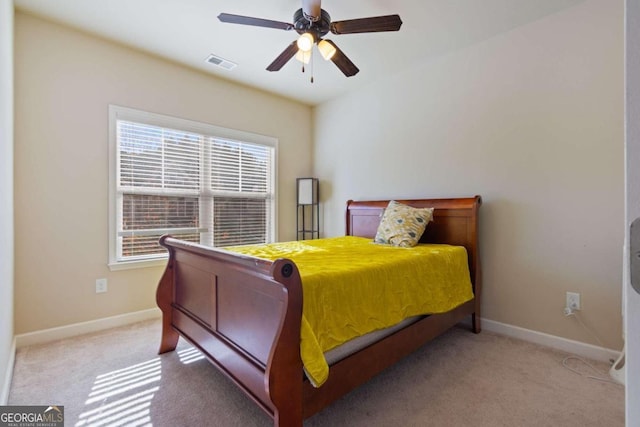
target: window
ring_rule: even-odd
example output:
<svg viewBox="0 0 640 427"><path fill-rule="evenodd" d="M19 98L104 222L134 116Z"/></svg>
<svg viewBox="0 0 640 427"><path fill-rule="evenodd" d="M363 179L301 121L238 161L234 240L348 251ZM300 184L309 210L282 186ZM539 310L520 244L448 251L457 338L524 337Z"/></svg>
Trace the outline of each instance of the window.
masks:
<svg viewBox="0 0 640 427"><path fill-rule="evenodd" d="M277 140L273 138L110 105L110 268L115 269L161 263L166 259L166 250L157 243L161 235L169 234L181 239L215 247L272 242L275 234L275 163Z"/></svg>

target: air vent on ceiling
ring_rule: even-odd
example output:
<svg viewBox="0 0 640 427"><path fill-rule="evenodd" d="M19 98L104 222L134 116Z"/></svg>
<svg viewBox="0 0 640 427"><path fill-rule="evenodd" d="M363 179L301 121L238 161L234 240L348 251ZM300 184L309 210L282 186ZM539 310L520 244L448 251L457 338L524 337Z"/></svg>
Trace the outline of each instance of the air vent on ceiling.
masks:
<svg viewBox="0 0 640 427"><path fill-rule="evenodd" d="M211 54L206 58L206 62L225 69L230 70L236 67L238 65L235 63L230 61L213 54Z"/></svg>

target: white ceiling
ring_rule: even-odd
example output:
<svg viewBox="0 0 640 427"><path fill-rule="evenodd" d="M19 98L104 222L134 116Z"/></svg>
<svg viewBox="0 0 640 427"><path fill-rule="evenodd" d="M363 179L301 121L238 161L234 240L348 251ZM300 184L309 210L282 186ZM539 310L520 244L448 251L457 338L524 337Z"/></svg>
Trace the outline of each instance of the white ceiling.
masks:
<svg viewBox="0 0 640 427"><path fill-rule="evenodd" d="M294 32L218 22L217 15L223 12L292 23L294 11L301 7L300 0L243 1L231 0L13 0L17 8L186 65L220 77L282 95L312 105L316 105L362 85L371 84L389 75L450 51L464 47L584 1L578 0L355 0L348 1L326 0L321 4L334 21L399 13L403 23L399 32L328 35L359 68L360 73L347 79L331 61L325 62L318 54L314 55L314 84L310 83L310 72L302 74L300 63L293 59L276 73L264 70L298 35ZM209 65L204 60L212 53L237 63L237 67L230 71Z"/></svg>

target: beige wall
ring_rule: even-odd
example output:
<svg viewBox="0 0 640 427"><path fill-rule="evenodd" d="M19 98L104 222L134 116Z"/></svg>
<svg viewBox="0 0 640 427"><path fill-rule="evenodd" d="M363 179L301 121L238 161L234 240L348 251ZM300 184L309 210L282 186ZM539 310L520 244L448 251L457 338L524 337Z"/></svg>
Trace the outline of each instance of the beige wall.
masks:
<svg viewBox="0 0 640 427"><path fill-rule="evenodd" d="M15 19L16 80L15 129L15 258L15 329L18 334L147 309L155 307L155 288L163 268L151 268L110 272L108 268L108 166L107 162L108 104L114 104L275 137L279 139L278 198L279 239L295 239L295 177L308 175L311 170L311 110L308 106L235 84L18 12ZM109 290L106 294L94 294L95 279L108 278Z"/></svg>
<svg viewBox="0 0 640 427"><path fill-rule="evenodd" d="M610 348L621 349L621 285L623 234L623 6L622 1L590 0L569 9L456 52L430 60L417 69L399 71L396 76L315 108L314 165L322 186L325 235L341 235L344 231L344 202L349 199L482 195L485 202L481 209L481 255L484 274L483 315L488 319L571 339L598 344L575 320L562 315L566 290L582 293L582 320Z"/></svg>
<svg viewBox="0 0 640 427"><path fill-rule="evenodd" d="M8 396L9 375L12 369L13 317L14 264L13 219L13 38L13 0L0 2L0 237L0 283L0 405L6 404Z"/></svg>

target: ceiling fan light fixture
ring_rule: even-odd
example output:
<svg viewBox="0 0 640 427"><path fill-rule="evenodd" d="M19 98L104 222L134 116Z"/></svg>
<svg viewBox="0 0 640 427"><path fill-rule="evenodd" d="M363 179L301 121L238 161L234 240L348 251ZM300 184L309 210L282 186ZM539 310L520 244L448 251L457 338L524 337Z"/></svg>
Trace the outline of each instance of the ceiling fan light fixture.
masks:
<svg viewBox="0 0 640 427"><path fill-rule="evenodd" d="M320 40L318 43L318 49L325 60L329 60L334 56L336 52L336 48L330 43L325 40Z"/></svg>
<svg viewBox="0 0 640 427"><path fill-rule="evenodd" d="M314 44L318 44L318 49L325 60L331 60L340 71L347 77L355 76L360 70L331 39L322 40L329 32L335 35L399 31L402 25L402 20L398 14L333 21L328 13L320 7L322 0L297 0L302 2L302 8L296 10L293 15L293 23L289 23L254 17L222 13L218 14L218 19L224 23L238 24L289 31L293 30L300 36L291 42L265 69L271 72L278 71L289 61L295 57L300 61L313 65L312 53Z"/></svg>
<svg viewBox="0 0 640 427"><path fill-rule="evenodd" d="M309 64L311 56L311 51L306 51L306 52L300 49L299 49L295 55L295 59L304 64Z"/></svg>
<svg viewBox="0 0 640 427"><path fill-rule="evenodd" d="M297 41L297 45L299 49L305 52L310 52L315 42L314 38L312 34L308 32L305 32L299 37Z"/></svg>

